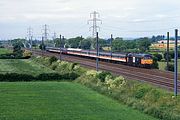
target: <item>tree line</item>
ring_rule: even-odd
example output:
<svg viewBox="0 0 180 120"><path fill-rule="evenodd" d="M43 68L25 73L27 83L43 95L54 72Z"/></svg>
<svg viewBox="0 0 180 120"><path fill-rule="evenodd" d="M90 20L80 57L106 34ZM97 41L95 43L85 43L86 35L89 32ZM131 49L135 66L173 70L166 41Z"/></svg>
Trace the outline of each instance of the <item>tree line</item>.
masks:
<svg viewBox="0 0 180 120"><path fill-rule="evenodd" d="M112 40L112 51L115 52L125 52L129 50L129 51L140 52L145 52L150 49L149 48L152 42L151 39L150 39L146 37L133 40L123 40L123 38L120 38L118 37ZM56 47L60 47L71 48L78 48L87 50L90 49L96 49L96 39L91 38L87 38L77 37L75 38L65 39L60 41L59 37L58 39L57 37L54 41ZM99 40L99 44L100 50L103 50L104 47L109 47L111 50L111 40L109 39L104 39L100 38Z"/></svg>
<svg viewBox="0 0 180 120"><path fill-rule="evenodd" d="M151 45L151 43L155 42L158 39L164 38L164 36L156 36L158 37L153 36L152 38L145 37L132 40L125 40L122 38L118 37L113 39L112 42L112 49L111 46L111 39L104 39L100 38L99 41L99 46L101 51L105 50L107 50L103 48L108 48L108 50L111 50L111 48L113 52L133 52L135 53L144 52L148 51ZM85 38L78 36L78 37L66 39L66 38L61 40L58 38L57 38L53 40L44 41L44 43L43 45L41 41L37 41L37 40L32 42L33 46L32 44L33 47L38 45L40 49L45 49L46 46L56 47L69 48L76 48L88 50L91 49L96 49L96 39L88 37L89 38ZM25 45L23 44L29 42L24 39L15 39L12 41L12 44L18 44L23 47Z"/></svg>

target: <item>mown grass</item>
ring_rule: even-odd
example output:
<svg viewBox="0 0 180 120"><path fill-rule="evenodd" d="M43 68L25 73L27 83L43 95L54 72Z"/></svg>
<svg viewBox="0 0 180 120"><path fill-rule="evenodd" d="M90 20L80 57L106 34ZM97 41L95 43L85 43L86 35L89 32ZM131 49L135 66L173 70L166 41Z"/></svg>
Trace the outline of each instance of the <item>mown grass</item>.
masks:
<svg viewBox="0 0 180 120"><path fill-rule="evenodd" d="M13 53L12 52L12 51L5 48L0 48L0 55L3 54Z"/></svg>
<svg viewBox="0 0 180 120"><path fill-rule="evenodd" d="M63 120L155 120L155 118L150 117L146 115L124 105L122 105L115 101L109 98L99 94L79 84L67 82L31 82L27 83L23 82L9 83L4 83L4 82L0 84L0 119L13 120L56 120L54 119Z"/></svg>
<svg viewBox="0 0 180 120"><path fill-rule="evenodd" d="M53 73L54 71L49 68L48 68L44 66L34 62L30 60L26 60L14 59L0 59L0 73L12 73L25 74L34 75L38 75L42 73Z"/></svg>

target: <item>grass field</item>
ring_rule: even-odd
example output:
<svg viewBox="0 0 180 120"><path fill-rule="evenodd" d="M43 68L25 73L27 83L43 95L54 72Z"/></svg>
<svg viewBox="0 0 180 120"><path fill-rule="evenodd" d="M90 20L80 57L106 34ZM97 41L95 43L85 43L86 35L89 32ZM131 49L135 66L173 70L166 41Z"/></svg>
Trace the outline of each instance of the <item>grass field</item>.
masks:
<svg viewBox="0 0 180 120"><path fill-rule="evenodd" d="M159 66L159 69L165 71L165 70L167 63L165 62L158 62ZM178 71L180 74L180 58L178 61ZM173 62L170 62L170 64L173 64Z"/></svg>
<svg viewBox="0 0 180 120"><path fill-rule="evenodd" d="M0 73L17 73L22 74L20 73L24 74L37 75L43 73L53 73L54 71L49 68L45 67L44 66L34 62L30 60L26 60L14 59L0 59Z"/></svg>
<svg viewBox="0 0 180 120"><path fill-rule="evenodd" d="M63 120L155 120L155 119L126 106L122 105L115 101L111 99L101 95L85 87L75 83L65 82L31 82L27 83L23 82L11 83L6 83L2 82L4 83L0 83L0 119L3 120L56 120L54 119Z"/></svg>
<svg viewBox="0 0 180 120"><path fill-rule="evenodd" d="M5 48L0 48L0 54L3 54L12 53L12 51Z"/></svg>

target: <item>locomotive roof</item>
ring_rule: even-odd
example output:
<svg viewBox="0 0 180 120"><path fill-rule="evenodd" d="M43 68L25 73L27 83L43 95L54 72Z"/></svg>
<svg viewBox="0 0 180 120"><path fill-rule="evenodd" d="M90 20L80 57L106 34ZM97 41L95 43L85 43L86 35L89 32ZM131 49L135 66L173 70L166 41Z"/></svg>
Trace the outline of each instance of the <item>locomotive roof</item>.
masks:
<svg viewBox="0 0 180 120"><path fill-rule="evenodd" d="M145 54L141 53L137 54L130 53L129 55L128 53L128 56L131 55L135 57L151 57L153 56L149 54Z"/></svg>

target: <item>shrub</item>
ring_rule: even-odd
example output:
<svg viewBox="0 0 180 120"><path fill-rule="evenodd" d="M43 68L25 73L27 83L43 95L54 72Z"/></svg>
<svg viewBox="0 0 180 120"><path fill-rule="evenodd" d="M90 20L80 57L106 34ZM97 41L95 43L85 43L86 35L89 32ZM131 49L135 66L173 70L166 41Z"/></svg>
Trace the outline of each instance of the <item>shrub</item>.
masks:
<svg viewBox="0 0 180 120"><path fill-rule="evenodd" d="M169 51L169 57L170 59L174 59L174 51ZM164 55L164 59L168 60L167 59L167 52L165 52ZM179 55L179 52L178 53Z"/></svg>
<svg viewBox="0 0 180 120"><path fill-rule="evenodd" d="M73 80L77 78L78 77L80 77L75 73L70 73L62 75L61 75L57 73L44 73L37 76L30 75L26 74L10 73L5 73L7 74L0 74L0 82L9 82L24 81L31 81L38 80L42 81L53 80Z"/></svg>
<svg viewBox="0 0 180 120"><path fill-rule="evenodd" d="M158 61L157 63L158 59L157 57L153 57L153 61L152 68L158 69L159 68Z"/></svg>
<svg viewBox="0 0 180 120"><path fill-rule="evenodd" d="M112 78L107 80L107 77L105 83L109 90L110 89L119 88L126 84L126 82L124 78L125 77L120 76L118 77L117 77L113 79ZM106 76L109 77L109 76L110 75Z"/></svg>
<svg viewBox="0 0 180 120"><path fill-rule="evenodd" d="M166 70L174 72L174 64L168 64L170 65L165 67L167 68L165 68Z"/></svg>
<svg viewBox="0 0 180 120"><path fill-rule="evenodd" d="M23 53L23 57L29 57L29 59L32 55L32 52L25 50Z"/></svg>
<svg viewBox="0 0 180 120"><path fill-rule="evenodd" d="M35 78L38 80L46 81L49 80L60 80L65 79L63 76L57 73L44 73L39 75Z"/></svg>
<svg viewBox="0 0 180 120"><path fill-rule="evenodd" d="M75 80L76 79L80 76L74 72L70 72L65 74L64 73L63 78L66 79Z"/></svg>
<svg viewBox="0 0 180 120"><path fill-rule="evenodd" d="M7 82L23 81L30 81L35 80L35 77L31 75L23 74L11 73L7 73L5 74L0 74L0 81Z"/></svg>
<svg viewBox="0 0 180 120"><path fill-rule="evenodd" d="M50 67L52 70L56 70L56 68L57 68L59 63L57 62L53 62Z"/></svg>
<svg viewBox="0 0 180 120"><path fill-rule="evenodd" d="M49 58L49 63L51 66L52 63L57 61L58 59L54 56L53 56Z"/></svg>
<svg viewBox="0 0 180 120"><path fill-rule="evenodd" d="M106 77L106 76L110 75L111 77L111 73L110 72L102 71L100 73L99 71L96 75L97 78L101 80L101 82L104 82Z"/></svg>
<svg viewBox="0 0 180 120"><path fill-rule="evenodd" d="M21 50L21 46L18 44L17 44L13 46L13 53L14 53L16 57L22 57L23 55L23 50Z"/></svg>
<svg viewBox="0 0 180 120"><path fill-rule="evenodd" d="M164 57L160 54L153 54L153 56L157 58L157 61L162 61L160 60Z"/></svg>

